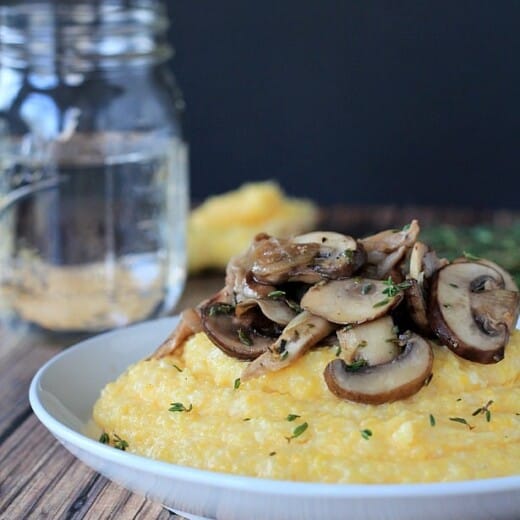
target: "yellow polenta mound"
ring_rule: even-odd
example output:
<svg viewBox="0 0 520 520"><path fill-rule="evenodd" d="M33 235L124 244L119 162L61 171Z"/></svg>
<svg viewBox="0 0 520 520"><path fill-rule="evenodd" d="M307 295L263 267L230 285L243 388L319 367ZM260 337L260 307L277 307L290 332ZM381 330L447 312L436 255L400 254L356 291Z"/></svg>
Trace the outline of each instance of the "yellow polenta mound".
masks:
<svg viewBox="0 0 520 520"><path fill-rule="evenodd" d="M335 356L334 348L312 350L288 368L236 385L245 364L225 355L201 333L193 337L174 355L158 360L141 361L104 389L94 409L94 420L112 439L115 434L129 443L128 451L183 465L237 474L289 480L347 483L433 482L495 477L520 473L520 334L516 330L506 350L505 360L493 365L482 365L464 360L443 347L434 346L433 378L428 385L406 400L375 406L342 401L328 390L322 375L327 362ZM168 411L172 403L181 403L187 411Z"/></svg>

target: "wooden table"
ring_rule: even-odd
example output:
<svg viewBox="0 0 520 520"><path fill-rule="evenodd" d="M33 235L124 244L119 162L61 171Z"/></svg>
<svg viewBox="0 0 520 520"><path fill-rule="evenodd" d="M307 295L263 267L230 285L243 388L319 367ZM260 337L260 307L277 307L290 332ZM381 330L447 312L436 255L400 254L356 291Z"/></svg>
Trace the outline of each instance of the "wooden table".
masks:
<svg viewBox="0 0 520 520"><path fill-rule="evenodd" d="M1 393L0 416L0 518L12 520L33 518L100 519L111 518L122 520L138 518L149 519L181 518L164 510L161 506L122 488L91 470L72 456L50 435L33 414L28 403L28 387L33 376L40 366L71 343L71 338L51 338L28 331L20 338L0 336L0 383ZM375 208L333 208L324 213L323 229L342 230L357 235L371 230L402 225L412 216L418 215L425 223L444 222L467 224L480 221L508 224L515 215L508 212L485 213L473 211L436 210L413 208L379 207ZM219 289L223 283L223 276L208 275L190 279L178 309L190 306Z"/></svg>

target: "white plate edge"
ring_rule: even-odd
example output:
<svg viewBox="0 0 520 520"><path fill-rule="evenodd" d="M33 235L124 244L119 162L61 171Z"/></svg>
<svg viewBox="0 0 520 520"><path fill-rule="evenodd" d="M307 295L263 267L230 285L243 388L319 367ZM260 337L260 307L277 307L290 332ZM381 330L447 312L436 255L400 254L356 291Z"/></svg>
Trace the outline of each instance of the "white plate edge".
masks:
<svg viewBox="0 0 520 520"><path fill-rule="evenodd" d="M301 496L323 498L396 498L430 496L443 496L490 493L499 491L520 490L520 475L474 480L447 482L388 484L335 484L312 482L303 482L267 479L223 473L177 465L114 449L75 431L62 423L46 410L39 398L40 382L47 369L61 357L73 355L76 350L86 348L88 343L101 340L108 336L139 327L146 327L162 320L172 320L173 325L178 316L140 323L120 329L110 331L79 342L49 359L33 376L29 389L29 402L33 411L42 424L56 437L107 460L138 471L146 464L148 471L160 476L221 488L281 496Z"/></svg>

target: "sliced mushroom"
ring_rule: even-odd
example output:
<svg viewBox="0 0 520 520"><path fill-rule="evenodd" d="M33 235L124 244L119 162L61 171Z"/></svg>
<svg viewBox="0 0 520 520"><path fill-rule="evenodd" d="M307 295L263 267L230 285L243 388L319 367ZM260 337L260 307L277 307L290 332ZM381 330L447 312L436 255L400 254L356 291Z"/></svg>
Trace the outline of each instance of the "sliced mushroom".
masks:
<svg viewBox="0 0 520 520"><path fill-rule="evenodd" d="M305 271L319 253L320 245L316 243L295 243L286 239L279 239L265 235L261 235L253 244L248 251L248 255L251 265L251 271L256 281L262 284L276 285L297 277L300 274Z"/></svg>
<svg viewBox="0 0 520 520"><path fill-rule="evenodd" d="M280 331L277 327L254 308L238 317L234 314L234 307L220 302L210 302L201 309L203 330L214 344L229 356L245 360L252 360L264 353L275 340Z"/></svg>
<svg viewBox="0 0 520 520"><path fill-rule="evenodd" d="M519 292L519 288L512 276L503 268L494 262L486 259L477 259L476 262L490 267L496 270L502 277L504 281L504 288L510 291ZM468 259L464 257L454 260L454 263L467 263ZM520 310L520 306L513 320L515 324L518 323L519 316Z"/></svg>
<svg viewBox="0 0 520 520"><path fill-rule="evenodd" d="M431 347L427 341L412 332L402 337L405 344L403 352L390 362L374 366L365 366L350 372L348 366L342 359L335 359L326 366L324 373L325 380L330 390L340 398L367 404L380 404L406 398L416 393L425 383L432 371L433 355Z"/></svg>
<svg viewBox="0 0 520 520"><path fill-rule="evenodd" d="M287 325L278 339L271 345L267 351L248 365L242 374L241 379L244 380L259 376L265 373L279 370L289 365L304 354L308 350L330 334L335 329L334 325L323 319L308 312L304 311L299 314Z"/></svg>
<svg viewBox="0 0 520 520"><path fill-rule="evenodd" d="M253 307L258 306L266 317L277 324L286 325L296 316L295 310L290 307L284 299L259 298L261 299L250 299L244 300L237 304L235 311L236 316L240 316Z"/></svg>
<svg viewBox="0 0 520 520"><path fill-rule="evenodd" d="M409 278L410 287L406 289L405 294L406 307L408 311L409 316L417 330L426 336L432 336L432 331L428 317L427 301L420 283L415 279Z"/></svg>
<svg viewBox="0 0 520 520"><path fill-rule="evenodd" d="M388 288L387 283L378 280L354 278L350 279L322 282L311 287L303 297L300 304L302 308L333 323L342 324L359 324L373 320L388 313L392 309L397 306L402 299L402 293L398 293L392 296L385 294Z"/></svg>
<svg viewBox="0 0 520 520"><path fill-rule="evenodd" d="M400 349L397 343L397 336L393 321L390 316L386 316L360 325L338 329L337 334L341 348L341 358L350 364L356 361L363 360L369 365L377 365L388 362L395 358L399 353Z"/></svg>
<svg viewBox="0 0 520 520"><path fill-rule="evenodd" d="M446 265L434 275L432 282L429 317L433 330L448 347L461 357L481 363L495 363L503 359L505 346L508 341L511 328L518 313L519 292L505 290L503 276L494 268L479 262L459 262Z"/></svg>
<svg viewBox="0 0 520 520"><path fill-rule="evenodd" d="M420 230L420 228L417 220L412 220L410 224L404 227L400 230L386 230L364 238L360 240L368 255L368 260L371 264L371 253L375 252L390 253L398 249L403 246L407 247L411 247L416 240Z"/></svg>
<svg viewBox="0 0 520 520"><path fill-rule="evenodd" d="M149 358L150 359L159 359L172 353L185 342L187 338L198 332L201 332L203 329L200 315L197 309L189 308L181 313L179 321L176 327L173 331Z"/></svg>
<svg viewBox="0 0 520 520"><path fill-rule="evenodd" d="M387 230L365 238L361 239L360 242L366 250L367 258L367 264L363 270L365 276L371 276L378 279L385 279L388 275L397 270L404 259L407 253L416 240L420 229L417 221L413 220L411 223L400 230Z"/></svg>
<svg viewBox="0 0 520 520"><path fill-rule="evenodd" d="M410 287L405 291L405 299L410 318L419 332L426 336L432 336L432 331L428 318L427 305L427 297L429 286L429 280L436 271L448 263L447 259L439 259L434 251L422 242L417 241L413 246L410 253L408 279L410 283Z"/></svg>
<svg viewBox="0 0 520 520"><path fill-rule="evenodd" d="M314 243L320 246L319 253L314 259L312 265L308 267L314 272L318 273L322 278L331 279L340 279L349 277L359 269L364 263L366 259L366 254L364 248L352 237L338 233L330 232L317 231L298 236L293 238L293 243L299 244ZM300 282L305 280L300 278Z"/></svg>

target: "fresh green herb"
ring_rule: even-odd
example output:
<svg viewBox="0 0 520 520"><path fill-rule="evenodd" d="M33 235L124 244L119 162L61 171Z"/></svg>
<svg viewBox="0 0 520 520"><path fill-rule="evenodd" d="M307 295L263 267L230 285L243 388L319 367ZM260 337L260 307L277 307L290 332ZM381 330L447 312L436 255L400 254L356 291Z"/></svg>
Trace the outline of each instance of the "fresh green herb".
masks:
<svg viewBox="0 0 520 520"><path fill-rule="evenodd" d="M401 231L406 232L410 229L411 225L409 222L408 224L406 224L402 227Z"/></svg>
<svg viewBox="0 0 520 520"><path fill-rule="evenodd" d="M269 453L269 456L273 456L276 455L276 451L273 451Z"/></svg>
<svg viewBox="0 0 520 520"><path fill-rule="evenodd" d="M428 377L426 379L424 383L424 386L428 386L430 383L433 377L433 373L430 373Z"/></svg>
<svg viewBox="0 0 520 520"><path fill-rule="evenodd" d="M108 444L110 440L109 437L109 435L105 432L103 432L99 438L99 442L100 442L103 444Z"/></svg>
<svg viewBox="0 0 520 520"><path fill-rule="evenodd" d="M335 357L339 357L341 355L342 349L341 345L338 345L336 349L335 355L337 356Z"/></svg>
<svg viewBox="0 0 520 520"><path fill-rule="evenodd" d="M386 295L390 298L394 297L401 292L411 287L412 283L409 279L397 284L393 281L391 277L387 277L389 278L382 283L387 287L381 292Z"/></svg>
<svg viewBox="0 0 520 520"><path fill-rule="evenodd" d="M481 258L469 252L465 251L463 251L463 254L466 259L473 261L477 261L481 259Z"/></svg>
<svg viewBox="0 0 520 520"><path fill-rule="evenodd" d="M308 428L308 424L309 423L305 422L295 427L291 436L290 437L286 437L289 443L291 441L290 440L298 437L304 433L307 429Z"/></svg>
<svg viewBox="0 0 520 520"><path fill-rule="evenodd" d="M388 304L391 301L387 298L386 298L374 304L373 307L374 308L380 307Z"/></svg>
<svg viewBox="0 0 520 520"><path fill-rule="evenodd" d="M431 414L429 414L429 418L430 426L433 427L437 424L436 423L435 417Z"/></svg>
<svg viewBox="0 0 520 520"><path fill-rule="evenodd" d="M472 414L472 416L476 416L480 414L484 414L487 422L490 422L491 418L491 412L488 408L493 404L494 400L489 400L485 405L476 409Z"/></svg>
<svg viewBox="0 0 520 520"><path fill-rule="evenodd" d="M122 439L119 435L115 434L114 435L114 445L113 443L114 448L124 451L129 447L129 445L127 441Z"/></svg>
<svg viewBox="0 0 520 520"><path fill-rule="evenodd" d="M247 417L242 420L245 422L249 421L252 419L249 417Z"/></svg>
<svg viewBox="0 0 520 520"><path fill-rule="evenodd" d="M172 365L178 372L182 372L183 370L177 365L176 364L172 364Z"/></svg>
<svg viewBox="0 0 520 520"><path fill-rule="evenodd" d="M240 342L247 346L252 346L253 342L248 332L241 328L239 328L237 332L238 337L240 341Z"/></svg>
<svg viewBox="0 0 520 520"><path fill-rule="evenodd" d="M288 414L286 418L287 421L291 422L297 419L298 418L300 418L300 415L294 414Z"/></svg>
<svg viewBox="0 0 520 520"><path fill-rule="evenodd" d="M286 292L282 290L275 290L268 293L268 298L275 299L275 300L283 298L286 296Z"/></svg>
<svg viewBox="0 0 520 520"><path fill-rule="evenodd" d="M367 361L364 359L360 358L360 359L354 361L353 363L349 364L345 364L345 369L349 372L356 372L367 365Z"/></svg>
<svg viewBox="0 0 520 520"><path fill-rule="evenodd" d="M479 225L468 227L442 225L427 227L421 230L422 241L426 243L436 251L439 257L445 257L451 260L461 255L461 250L470 251L478 257L492 260L511 273L518 283L520 283L520 243L520 218L506 224L489 225Z"/></svg>
<svg viewBox="0 0 520 520"><path fill-rule="evenodd" d="M172 402L168 411L173 412L190 412L193 407L191 403L187 408L183 403L177 402Z"/></svg>
<svg viewBox="0 0 520 520"><path fill-rule="evenodd" d="M370 283L364 283L361 287L361 291L360 291L362 295L366 295L370 293L374 286L374 284Z"/></svg>
<svg viewBox="0 0 520 520"><path fill-rule="evenodd" d="M474 428L474 427L469 424L466 420L466 419L459 417L450 417L449 420L455 422L466 425L470 430Z"/></svg>
<svg viewBox="0 0 520 520"><path fill-rule="evenodd" d="M449 283L450 286L454 288L459 288L459 286L457 284L453 283Z"/></svg>
<svg viewBox="0 0 520 520"><path fill-rule="evenodd" d="M462 397L461 399L460 397L455 400L458 402L462 401Z"/></svg>
<svg viewBox="0 0 520 520"><path fill-rule="evenodd" d="M235 309L233 305L225 303L218 302L218 303L213 304L209 307L208 314L211 318L212 317L220 315L229 315L233 313Z"/></svg>
<svg viewBox="0 0 520 520"><path fill-rule="evenodd" d="M369 429L362 429L364 430L360 430L361 436L364 438L362 439L369 440L371 436L372 437L373 434L371 430Z"/></svg>
<svg viewBox="0 0 520 520"><path fill-rule="evenodd" d="M241 383L241 379L240 378L236 378L234 381L234 389L238 389L239 388Z"/></svg>
<svg viewBox="0 0 520 520"><path fill-rule="evenodd" d="M447 309L451 308L451 304L443 304L443 307Z"/></svg>
<svg viewBox="0 0 520 520"><path fill-rule="evenodd" d="M280 360L284 360L288 357L289 353L287 350L284 350L280 355Z"/></svg>
<svg viewBox="0 0 520 520"><path fill-rule="evenodd" d="M354 256L354 250L350 249L345 249L341 254L341 256L345 257L348 263L352 263Z"/></svg>
<svg viewBox="0 0 520 520"><path fill-rule="evenodd" d="M358 343L357 348L363 348L367 346L368 344L369 343L365 340L363 340Z"/></svg>
<svg viewBox="0 0 520 520"><path fill-rule="evenodd" d="M302 308L297 303L292 300L288 299L289 300L286 300L287 305L295 312L298 314L302 312Z"/></svg>

